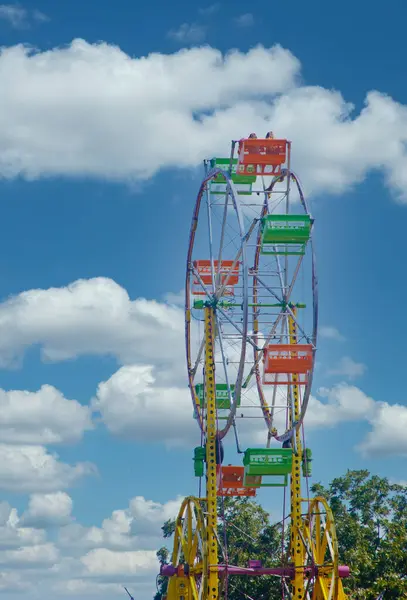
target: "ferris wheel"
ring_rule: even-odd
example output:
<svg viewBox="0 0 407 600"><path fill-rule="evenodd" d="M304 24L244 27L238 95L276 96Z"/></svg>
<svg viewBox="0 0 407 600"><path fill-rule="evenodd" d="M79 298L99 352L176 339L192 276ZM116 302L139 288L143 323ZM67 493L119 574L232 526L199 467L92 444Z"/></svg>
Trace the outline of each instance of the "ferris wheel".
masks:
<svg viewBox="0 0 407 600"><path fill-rule="evenodd" d="M304 447L301 432L309 400L315 364L318 316L318 290L312 237L313 221L298 178L291 170L291 141L276 139L270 131L262 140L254 134L232 144L229 157L204 161L205 172L194 208L187 255L185 294L185 330L187 374L194 415L201 433L201 444L194 449L195 476L206 480L206 498L189 497L183 501L176 524L172 564L162 566L161 575L169 577L168 599L218 600L221 583L226 583L223 593L227 597L227 578L232 575L273 575L281 578L283 594L287 591L293 600L335 600L345 598L341 579L350 570L339 565L334 521L329 507L322 498L307 501L304 512L300 477L310 477L311 451ZM227 496L253 497L261 487L284 487L290 487L291 538L288 551L280 568L267 569L254 560L247 566L227 564L220 556L227 556L217 535L218 501ZM224 465L224 439L231 432L238 454L243 454L243 465Z"/></svg>

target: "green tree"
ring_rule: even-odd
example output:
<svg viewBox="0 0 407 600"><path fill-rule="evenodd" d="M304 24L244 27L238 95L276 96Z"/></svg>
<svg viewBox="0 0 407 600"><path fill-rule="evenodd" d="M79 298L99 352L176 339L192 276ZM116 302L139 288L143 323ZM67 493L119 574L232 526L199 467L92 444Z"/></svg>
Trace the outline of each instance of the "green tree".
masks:
<svg viewBox="0 0 407 600"><path fill-rule="evenodd" d="M380 592L384 592L384 600L407 598L407 487L390 483L388 479L371 474L367 470L347 471L345 476L334 479L326 489L320 484L314 484L311 488L312 494L325 496L330 503L335 519L341 562L351 567L351 577L344 581L345 587L357 600L375 600Z"/></svg>
<svg viewBox="0 0 407 600"><path fill-rule="evenodd" d="M154 597L154 600L161 600L166 593L168 585L168 578L158 575L157 580L157 591ZM169 519L164 524L161 528L163 532L163 537L167 539L172 537L175 530L175 525L176 521ZM169 562L170 554L168 547L162 546L156 553L158 559L161 566Z"/></svg>
<svg viewBox="0 0 407 600"><path fill-rule="evenodd" d="M346 591L353 600L376 600L380 592L384 592L384 600L400 600L407 597L407 486L391 484L388 479L372 475L367 470L349 471L343 476L335 479L326 487L318 483L311 487L312 494L324 496L329 502L335 518L341 563L350 566L352 576L344 581ZM226 498L219 501L219 562L231 565L246 566L249 559L258 559L267 567L279 566L285 562L282 557L286 553L289 531L287 526L284 538L284 554L282 550L282 524L271 525L266 511L254 499L242 498ZM281 583L279 579L265 576L255 578L234 576L229 579L228 596L231 600L281 600ZM162 528L164 537L170 539L175 529L175 521L167 521ZM160 600L165 593L167 582L165 578L159 578L159 590L154 600ZM157 553L160 562L164 563L169 560L169 550L163 546Z"/></svg>
<svg viewBox="0 0 407 600"><path fill-rule="evenodd" d="M220 518L218 531L220 543L219 554L219 562L226 563L231 566L248 566L248 560L261 560L263 567L273 567L281 565L282 545L282 533L280 524L270 525L268 513L253 499L232 497L224 499L223 507L220 501L219 514L224 518ZM228 590L228 599L233 600L241 600L245 597L257 600L273 600L281 597L281 583L279 579L268 576L249 577L241 576L235 576L229 579Z"/></svg>
<svg viewBox="0 0 407 600"><path fill-rule="evenodd" d="M281 566L281 525L270 525L268 513L256 502L248 498L225 498L218 500L218 515L219 563L231 566L247 566L249 559L262 560L263 567ZM233 600L240 600L244 597L260 600L273 600L281 597L281 584L279 580L265 576L250 578L242 576L235 576L229 580L228 589L228 599ZM167 589L168 580L159 576L157 581L158 587L154 600L161 600ZM162 527L164 538L170 538L175 530L175 520L167 520ZM168 548L162 547L156 552L161 565L169 560L170 554Z"/></svg>

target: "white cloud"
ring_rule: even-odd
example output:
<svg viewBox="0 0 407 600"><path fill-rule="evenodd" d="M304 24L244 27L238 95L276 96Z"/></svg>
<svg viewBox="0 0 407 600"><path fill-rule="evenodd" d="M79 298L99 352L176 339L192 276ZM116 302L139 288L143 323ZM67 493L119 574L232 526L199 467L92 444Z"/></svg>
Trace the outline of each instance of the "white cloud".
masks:
<svg viewBox="0 0 407 600"><path fill-rule="evenodd" d="M200 42L204 40L206 36L206 29L204 26L194 23L182 23L177 30L169 30L168 37L173 39L180 43L196 43Z"/></svg>
<svg viewBox="0 0 407 600"><path fill-rule="evenodd" d="M183 498L178 497L163 504L151 500L147 500L142 496L135 496L130 502L129 511L132 516L132 523L131 530L134 535L161 535L161 525L167 520L177 516Z"/></svg>
<svg viewBox="0 0 407 600"><path fill-rule="evenodd" d="M57 361L87 354L111 354L124 363L137 361L150 364L178 366L177 372L185 376L183 365L184 352L184 312L179 308L141 298L131 301L126 291L112 280L105 278L96 278L88 280L78 280L67 287L31 290L22 293L0 304L0 364L7 365L17 360L29 345L41 345L43 359ZM72 405L54 398L66 412L78 412L76 418L84 418L85 413Z"/></svg>
<svg viewBox="0 0 407 600"><path fill-rule="evenodd" d="M338 329L332 326L322 326L318 328L318 333L322 338L331 339L337 341L345 341L345 337L340 333Z"/></svg>
<svg viewBox="0 0 407 600"><path fill-rule="evenodd" d="M254 18L253 14L249 13L245 13L235 18L235 23L240 27L249 27L254 25Z"/></svg>
<svg viewBox="0 0 407 600"><path fill-rule="evenodd" d="M305 417L305 424L307 428L328 427L332 427L342 422L356 421L368 419L375 409L376 402L357 387L343 383L330 388L320 388L317 395L327 400L323 402L314 396L311 396L307 413Z"/></svg>
<svg viewBox="0 0 407 600"><path fill-rule="evenodd" d="M21 592L29 590L31 587L30 583L23 577L23 575L14 571L2 571L0 574L0 591L7 592Z"/></svg>
<svg viewBox="0 0 407 600"><path fill-rule="evenodd" d="M50 455L43 446L23 446L0 444L0 489L15 492L50 492L60 490L68 487L81 478L95 472L95 467L88 463L79 463L73 466L59 461L56 454Z"/></svg>
<svg viewBox="0 0 407 600"><path fill-rule="evenodd" d="M398 404L391 405L386 402L377 403L376 411L370 416L369 421L372 426L372 430L368 433L366 437L358 447L361 452L366 456L374 456L407 455L407 438L406 434L407 428L407 406Z"/></svg>
<svg viewBox="0 0 407 600"><path fill-rule="evenodd" d="M104 43L93 45L77 38L69 46L38 53L22 45L2 49L0 56L0 76L7 94L1 94L0 113L8 117L0 122L0 174L7 178L21 175L30 178L46 175L93 175L99 177L124 180L150 176L165 166L196 167L207 155L228 150L229 140L258 125L260 130L268 131L268 126L261 115L270 109L265 105L247 104L251 99L267 94L279 93L292 86L299 69L299 63L290 52L278 47L268 50L261 47L254 48L246 54L234 51L223 57L220 52L209 47L182 50L172 55L153 54L139 59L132 59L118 48ZM201 122L193 118L198 112L217 111ZM226 107L218 112L219 105Z"/></svg>
<svg viewBox="0 0 407 600"><path fill-rule="evenodd" d="M20 521L23 525L39 528L46 528L52 526L61 526L71 522L71 515L73 503L71 497L65 492L57 492L48 494L33 494L30 496L28 509L22 516Z"/></svg>
<svg viewBox="0 0 407 600"><path fill-rule="evenodd" d="M108 429L113 433L127 438L153 442L157 440L171 446L196 440L197 427L192 418L192 409L189 392L185 385L184 346L184 316L182 308L144 299L130 300L126 291L110 279L78 280L64 289L30 290L0 304L0 358L3 366L16 361L29 345L41 345L44 359L61 360L85 354L111 354L126 365L99 385L91 408L99 412ZM88 409L71 400L66 399L53 387L45 386L35 393L21 392L0 392L0 432L14 441L48 442L67 441L75 435L79 438L90 425ZM0 450L0 488L44 493L62 490L93 469L87 464L72 466L61 463L42 447L2 444ZM375 402L353 386L341 385L322 392L328 403L312 397L306 418L307 426L320 427L351 420L366 420L374 425ZM365 366L345 357L333 372L351 377L363 374ZM246 433L257 439L260 430L251 425ZM329 328L325 333L328 337L338 338L337 329Z"/></svg>
<svg viewBox="0 0 407 600"><path fill-rule="evenodd" d="M0 503L0 550L9 550L15 548L36 545L42 545L45 541L45 531L23 526L19 520L17 511L5 502Z"/></svg>
<svg viewBox="0 0 407 600"><path fill-rule="evenodd" d="M103 520L101 527L86 527L74 523L62 526L54 542L46 540L45 531L20 527L23 519L19 519L16 510L5 503L0 504L0 591L23 591L25 584L36 597L58 594L71 597L96 594L100 597L122 597L122 584L127 582L138 597L149 597L153 594L154 580L159 568L155 550L162 544L161 526L165 520L177 516L182 497L163 503L151 501L139 495L130 500L127 508L113 511L110 517ZM27 511L35 518L51 517L54 523L64 524L58 518L62 511L67 515L69 510L61 511L54 508L63 504L68 507L69 502L56 502L57 494L32 497ZM10 544L6 544L5 526L17 532ZM20 579L19 574L24 570L24 578Z"/></svg>
<svg viewBox="0 0 407 600"><path fill-rule="evenodd" d="M287 136L295 140L295 152L301 155L301 171L304 181L309 181L313 187L333 192L341 192L350 186L363 180L369 170L383 169L389 182L394 186L397 193L403 196L404 175L400 171L400 167L406 163L407 156L404 150L404 141L407 135L407 108L395 102L389 97L376 91L372 91L367 94L364 107L359 115L352 120L353 105L345 102L340 93L318 88L304 87L278 99L276 104L275 117L280 128L285 131ZM314 140L311 146L304 141L308 138ZM385 139L380 140L384 134Z"/></svg>
<svg viewBox="0 0 407 600"><path fill-rule="evenodd" d="M170 304L174 304L174 305L183 307L185 302L185 290L183 289L176 293L170 292L169 292L164 295L164 299L166 303Z"/></svg>
<svg viewBox="0 0 407 600"><path fill-rule="evenodd" d="M99 384L93 407L101 413L104 422L111 432L130 438L153 442L160 440L171 445L175 445L187 443L196 437L197 427L192 418L193 411L189 389L185 386L181 388L163 387L156 383L153 366L130 365L123 367L108 380Z"/></svg>
<svg viewBox="0 0 407 600"><path fill-rule="evenodd" d="M102 583L91 580L92 581L81 579L72 579L68 580L63 580L56 583L53 587L53 591L60 595L76 597L90 596L105 597L110 599L119 597L123 598L123 593L121 589L119 593L119 589L117 583Z"/></svg>
<svg viewBox="0 0 407 600"><path fill-rule="evenodd" d="M89 407L81 406L76 400L67 400L54 386L44 385L37 392L21 391L15 390L7 391L0 389L0 439L6 443L29 444L45 444L67 442L75 442L81 439L85 431L92 428L91 417Z"/></svg>
<svg viewBox="0 0 407 600"><path fill-rule="evenodd" d="M14 28L19 29L26 28L30 26L31 21L42 22L49 21L49 18L42 12L36 9L29 11L18 4L0 4L0 20L6 20Z"/></svg>
<svg viewBox="0 0 407 600"><path fill-rule="evenodd" d="M350 379L354 379L363 375L366 370L366 366L362 363L358 363L349 357L345 356L340 360L338 365L334 368L327 371L329 375L338 375L346 377Z"/></svg>
<svg viewBox="0 0 407 600"><path fill-rule="evenodd" d="M0 526L3 526L9 523L13 523L13 527L18 520L18 516L14 516L14 513L12 513L12 509L10 505L6 502L0 502Z"/></svg>
<svg viewBox="0 0 407 600"><path fill-rule="evenodd" d="M103 520L101 527L85 527L78 523L69 525L60 530L58 544L63 548L69 548L71 552L101 548L105 548L113 550L138 550L143 549L152 550L160 546L162 539L161 527L167 519L175 518L178 513L182 498L178 497L163 504L146 499L142 496L137 496L130 500L128 508L115 510L109 518Z"/></svg>
<svg viewBox="0 0 407 600"><path fill-rule="evenodd" d="M162 504L136 495L125 510L114 510L110 517L104 520L101 527L88 528L81 526L82 539L78 536L74 543L65 543L66 532L78 526L74 524L62 526L54 543L46 540L45 531L20 526L24 519L19 519L16 510L5 503L0 503L0 591L14 592L28 590L36 597L59 594L71 597L97 594L102 598L122 597L122 583L126 581L139 597L149 597L153 594L154 580L159 568L155 550L162 544L161 526L166 519L176 516L182 499L178 498ZM32 517L50 520L55 524L64 525L59 517L64 511L66 516L70 510L60 511L54 507L69 504L67 500L56 502L57 494L32 498L26 514L30 513ZM100 533L91 540L92 529Z"/></svg>
<svg viewBox="0 0 407 600"><path fill-rule="evenodd" d="M123 536L120 537L119 543L117 543L117 539L108 539L102 528L99 528L95 526L87 527L84 526L79 523L73 523L68 525L60 530L58 543L63 548L68 548L72 551L75 549L87 549L105 546L116 548L126 548L129 544L127 539Z"/></svg>
<svg viewBox="0 0 407 600"><path fill-rule="evenodd" d="M127 575L136 576L139 574L151 573L152 574L157 573L159 569L158 561L154 550L148 551L129 551L117 552L103 548L92 550L81 559L86 571L86 575L101 577L106 577L120 575Z"/></svg>
<svg viewBox="0 0 407 600"><path fill-rule="evenodd" d="M345 423L363 421L368 421L376 409L377 403L357 387L346 383L341 383L329 388L321 387L317 392L318 396L311 395L305 417L305 426L307 431L332 428ZM241 436L249 446L251 440L264 445L267 432L262 420L252 419L238 424ZM280 432L284 430L286 419L286 408L276 410L274 416L274 424ZM272 398L266 395L270 407ZM276 405L283 404L278 401L279 395L277 395ZM267 389L265 394L271 394Z"/></svg>
<svg viewBox="0 0 407 600"><path fill-rule="evenodd" d="M341 424L349 422L367 420L369 416L373 414L376 406L376 402L357 387L346 383L341 383L330 388L322 387L317 390L317 395L311 395L305 419L305 426L308 431L310 430L324 428L333 428ZM248 433L256 436L256 441L260 442L264 442L264 426L259 427L255 425L257 429ZM283 412L276 412L275 419L277 426L281 420L280 425L283 429L286 416L284 408Z"/></svg>
<svg viewBox="0 0 407 600"><path fill-rule="evenodd" d="M76 176L86 175L126 181L149 177L164 167L196 167L207 156L228 152L230 141L253 131L266 134L272 122L275 133L293 140L293 166L300 174L308 192L340 193L363 180L371 170L380 170L396 193L404 200L407 187L407 108L378 91L369 91L364 107L358 115L339 92L316 86L299 86L300 63L290 52L278 46L268 49L259 46L245 53L234 51L225 56L211 47L185 49L171 55L151 54L142 58L131 58L118 48L105 43L92 44L78 38L67 47L38 52L21 45L2 49L0 57L0 76L6 93L0 97L0 114L7 115L0 126L0 173L4 177L22 176L28 178L57 175Z"/></svg>
<svg viewBox="0 0 407 600"><path fill-rule="evenodd" d="M359 421L368 423L371 429L360 443L355 448L365 456L374 456L407 455L407 438L405 434L407 426L407 406L374 400L357 387L343 383L330 388L321 388L317 394L326 401L320 400L313 396L310 399L308 410L305 419L306 428L333 427L341 423Z"/></svg>
<svg viewBox="0 0 407 600"><path fill-rule="evenodd" d="M59 550L51 543L45 543L45 544L21 547L14 550L0 551L0 565L6 565L9 567L17 567L18 569L50 566L54 565L59 559Z"/></svg>
<svg viewBox="0 0 407 600"><path fill-rule="evenodd" d="M145 442L159 442L171 446L182 444L191 444L196 438L197 426L191 418L192 409L189 392L186 388L162 388L156 384L153 367L142 367L135 365L121 368L108 381L100 383L94 405L100 412L104 422L110 431L116 435ZM319 397L311 396L305 420L306 427L310 429L335 427L340 424L351 422L366 422L372 426L372 431L368 436L364 448L377 446L377 451L392 454L401 454L407 450L406 444L402 441L404 434L403 414L407 414L407 407L377 402L357 387L346 383L342 383L330 388L319 388L318 393ZM261 419L244 419L238 422L238 427L241 437L248 443L263 443L266 435L265 427ZM385 419L397 410L401 411L399 420ZM259 416L258 409L245 410L246 415ZM281 412L276 414L276 422L284 418ZM380 439L388 440L389 436L395 443L381 442ZM379 428L382 432L381 436L376 435Z"/></svg>
<svg viewBox="0 0 407 600"><path fill-rule="evenodd" d="M184 346L184 317L182 308L143 299L131 300L125 290L108 278L77 281L65 288L42 290L30 290L0 304L0 359L4 365L17 360L29 345L41 345L44 359L61 360L85 354L111 354L126 365L99 385L93 403L93 410L99 411L108 429L116 435L146 441L160 440L168 445L191 443L196 439L197 427L191 417L192 409L189 392L185 385ZM67 400L54 388L45 386L35 394L27 397L28 392L3 392L0 397L3 408L0 418L0 431L21 435L32 436L31 441L68 441L74 428L78 437L89 427L89 415L86 409L73 401ZM52 492L67 488L76 478L89 473L89 467L81 464L74 467L59 462L42 447L2 445L0 449L0 486L6 489L20 489L31 492ZM353 386L337 386L327 393L328 403L311 398L306 424L314 427L351 420L367 418L367 408L374 408L374 402ZM363 374L364 366L346 357L334 371L352 377ZM331 327L325 334L338 338L338 331ZM260 435L254 427L249 427L248 435ZM360 395L348 405L348 398L353 394ZM28 413L30 402L34 412Z"/></svg>

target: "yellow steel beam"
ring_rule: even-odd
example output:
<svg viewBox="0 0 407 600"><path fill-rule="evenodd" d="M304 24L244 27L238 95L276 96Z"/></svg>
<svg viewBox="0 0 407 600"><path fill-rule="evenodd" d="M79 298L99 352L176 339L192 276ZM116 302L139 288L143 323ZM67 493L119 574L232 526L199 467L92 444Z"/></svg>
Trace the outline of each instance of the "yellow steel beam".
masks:
<svg viewBox="0 0 407 600"><path fill-rule="evenodd" d="M300 427L295 431L295 453L293 450L293 460L290 487L291 511L291 528L290 551L291 561L295 568L295 573L294 577L291 581L291 586L292 600L304 600L304 571L305 549L300 534L302 526L301 507L301 464L303 452L300 433ZM290 412L290 426L294 421L298 421L300 414L300 405L299 384L295 385L298 380L298 375L292 375L293 385L292 384L293 406ZM294 320L290 315L289 320L289 330L290 344L297 344L297 328ZM294 317L296 312L293 308Z"/></svg>
<svg viewBox="0 0 407 600"><path fill-rule="evenodd" d="M218 573L217 510L216 444L216 396L214 350L214 312L212 307L205 307L205 389L206 411L206 462L207 466L206 473L207 517L207 542L209 571L208 576L208 590L204 596L211 600L218 600L218 586L219 582Z"/></svg>

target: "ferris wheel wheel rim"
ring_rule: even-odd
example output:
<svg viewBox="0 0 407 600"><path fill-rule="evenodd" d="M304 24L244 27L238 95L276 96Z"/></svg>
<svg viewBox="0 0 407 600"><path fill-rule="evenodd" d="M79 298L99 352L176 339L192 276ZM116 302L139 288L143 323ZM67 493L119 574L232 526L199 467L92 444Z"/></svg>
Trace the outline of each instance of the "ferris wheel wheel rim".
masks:
<svg viewBox="0 0 407 600"><path fill-rule="evenodd" d="M173 567L177 568L183 541L184 527L180 533L179 529L182 521L190 513L194 512L196 521L196 529L202 541L202 546L200 549L202 556L202 568L196 571L196 569L188 570L188 575L185 571L185 575L190 579L191 586L193 581L202 578L200 585L200 592L197 597L202 598L202 593L205 587L208 573L208 555L206 535L206 531L207 525L205 515L200 503L201 499L193 496L189 496L184 498L179 509L177 517L175 522L176 524L174 535L173 551L171 557L171 563ZM193 541L193 536L189 535L186 536L188 544ZM186 526L189 527L189 519ZM195 551L198 552L198 546Z"/></svg>
<svg viewBox="0 0 407 600"><path fill-rule="evenodd" d="M269 435L278 441L283 442L289 439L293 434L302 424L308 407L315 367L315 361L318 327L318 280L316 272L316 262L315 251L313 241L313 228L312 226L308 244L310 248L311 264L311 279L313 310L313 326L311 339L313 346L312 357L313 355L313 365L308 377L308 381L305 387L302 402L299 418L291 427L286 428L285 432L280 435L274 431L270 417L267 403L265 399L261 378L258 365L255 372L256 383L264 419L268 429ZM297 176L292 170L287 168L282 170L281 174L273 178L272 182L265 191L265 198L262 210L261 217L268 213L268 200L267 193L272 192L276 183L284 181L284 179L289 178L295 182L300 197L300 201L305 213L311 217L311 213L300 182ZM255 263L259 261L260 251L258 243L255 255ZM256 363L258 350L254 350L254 359ZM260 232L260 219L259 224L258 232Z"/></svg>
<svg viewBox="0 0 407 600"><path fill-rule="evenodd" d="M332 598L336 598L340 579L339 568L339 547L335 521L332 510L326 498L321 496L317 496L311 499L309 506L309 518L314 514L320 516L325 510L326 520L329 526L330 538L332 545L332 566L328 568L332 569L332 578L334 582L334 589ZM311 529L310 533L313 533Z"/></svg>
<svg viewBox="0 0 407 600"><path fill-rule="evenodd" d="M208 183L220 173L225 178L227 187L227 194L232 200L234 210L238 221L241 246L242 280L243 284L242 301L242 340L239 363L239 367L233 394L233 400L226 423L223 429L216 431L220 440L224 438L232 426L237 408L237 400L241 392L243 381L246 353L248 325L248 268L246 252L246 246L247 242L243 216L238 193L229 173L219 168L213 168L207 172L201 183L195 204L190 231L186 267L185 298L185 334L187 373L192 401L198 424L202 433L204 432L204 425L202 415L197 405L192 375L190 327L191 319L191 262L196 232L198 225L202 199Z"/></svg>

